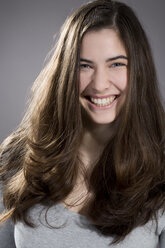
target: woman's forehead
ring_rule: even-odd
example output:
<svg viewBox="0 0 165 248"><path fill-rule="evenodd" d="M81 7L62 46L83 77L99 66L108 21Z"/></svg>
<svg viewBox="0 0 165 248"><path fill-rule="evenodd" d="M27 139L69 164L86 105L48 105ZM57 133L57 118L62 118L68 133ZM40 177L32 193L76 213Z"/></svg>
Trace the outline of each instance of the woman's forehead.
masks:
<svg viewBox="0 0 165 248"><path fill-rule="evenodd" d="M95 30L87 32L83 37L80 49L80 55L89 55L94 56L97 54L108 56L111 55L111 56L115 55L116 57L116 53L123 54L121 55L126 55L126 50L124 45L118 34L115 30L107 28L103 28L103 29L95 31Z"/></svg>

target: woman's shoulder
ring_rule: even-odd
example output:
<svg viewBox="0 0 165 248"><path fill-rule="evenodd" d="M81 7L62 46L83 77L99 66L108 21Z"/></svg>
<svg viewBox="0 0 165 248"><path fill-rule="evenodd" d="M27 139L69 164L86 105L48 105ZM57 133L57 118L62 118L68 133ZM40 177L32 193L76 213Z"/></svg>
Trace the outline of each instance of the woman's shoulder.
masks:
<svg viewBox="0 0 165 248"><path fill-rule="evenodd" d="M158 213L158 232L159 236L160 248L164 248L165 246L165 209L164 211L162 210L161 209Z"/></svg>
<svg viewBox="0 0 165 248"><path fill-rule="evenodd" d="M158 234L162 234L160 233L165 232L165 210L162 210L162 209L158 211L158 216L157 214L158 218L157 217L158 220Z"/></svg>

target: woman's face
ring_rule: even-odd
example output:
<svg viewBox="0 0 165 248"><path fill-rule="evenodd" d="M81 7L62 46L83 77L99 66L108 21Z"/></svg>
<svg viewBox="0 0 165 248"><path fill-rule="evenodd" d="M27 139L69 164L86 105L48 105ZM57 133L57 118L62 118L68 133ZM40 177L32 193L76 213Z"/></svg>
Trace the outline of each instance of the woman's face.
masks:
<svg viewBox="0 0 165 248"><path fill-rule="evenodd" d="M98 31L90 31L85 34L82 40L80 52L80 102L82 106L86 112L93 121L98 124L107 124L113 122L116 118L124 102L126 97L127 83L127 68L128 60L125 48L116 31L112 29L105 28Z"/></svg>

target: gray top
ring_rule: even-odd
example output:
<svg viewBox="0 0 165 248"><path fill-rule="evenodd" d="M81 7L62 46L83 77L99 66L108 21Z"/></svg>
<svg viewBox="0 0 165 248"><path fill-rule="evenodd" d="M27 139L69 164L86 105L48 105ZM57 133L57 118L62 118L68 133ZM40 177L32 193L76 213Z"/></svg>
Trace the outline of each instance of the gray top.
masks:
<svg viewBox="0 0 165 248"><path fill-rule="evenodd" d="M161 215L161 211L159 212L158 227L158 232L156 235L155 230L156 226L155 221L150 221L145 225L134 229L123 241L116 245L109 245L113 238L103 236L87 219L86 217L71 211L66 208L61 203L50 208L47 213L48 224L45 220L46 209L42 205L38 204L30 209L28 218L31 218L36 225L35 229L28 226L21 222L18 222L15 226L14 234L16 247L19 248L35 248L33 247L42 248L109 248L153 248L165 248L165 213Z"/></svg>
<svg viewBox="0 0 165 248"><path fill-rule="evenodd" d="M0 248L17 248L15 247L14 236L14 226L11 220L7 220L9 221L4 222L6 223L0 224ZM1 183L0 185L0 213L2 213L4 209L4 208L2 200Z"/></svg>

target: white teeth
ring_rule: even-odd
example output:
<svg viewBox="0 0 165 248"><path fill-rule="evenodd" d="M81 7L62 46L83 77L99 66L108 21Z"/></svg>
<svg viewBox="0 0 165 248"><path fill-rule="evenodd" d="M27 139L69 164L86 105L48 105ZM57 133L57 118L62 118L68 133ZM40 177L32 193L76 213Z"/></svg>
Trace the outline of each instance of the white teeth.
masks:
<svg viewBox="0 0 165 248"><path fill-rule="evenodd" d="M116 97L117 96L110 96L112 97L104 98L92 98L91 96L90 100L94 103L99 106L104 106L108 105L114 101Z"/></svg>

